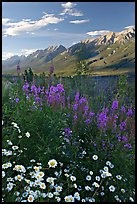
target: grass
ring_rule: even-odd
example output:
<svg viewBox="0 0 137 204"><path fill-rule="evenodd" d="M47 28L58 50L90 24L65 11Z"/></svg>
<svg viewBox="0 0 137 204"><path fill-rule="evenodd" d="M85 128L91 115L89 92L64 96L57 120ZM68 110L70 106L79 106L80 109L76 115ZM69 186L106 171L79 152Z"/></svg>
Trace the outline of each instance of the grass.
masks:
<svg viewBox="0 0 137 204"><path fill-rule="evenodd" d="M49 86L49 80L39 76L35 80L35 84L30 82L26 83L22 80L18 79L5 89L5 79L3 79L2 112L2 156L2 199L6 202L103 202L133 202L135 198L135 130L134 121L135 121L133 84L128 83L126 76L105 78L101 80L96 80L89 76L62 77L62 78L51 77L51 86Z"/></svg>

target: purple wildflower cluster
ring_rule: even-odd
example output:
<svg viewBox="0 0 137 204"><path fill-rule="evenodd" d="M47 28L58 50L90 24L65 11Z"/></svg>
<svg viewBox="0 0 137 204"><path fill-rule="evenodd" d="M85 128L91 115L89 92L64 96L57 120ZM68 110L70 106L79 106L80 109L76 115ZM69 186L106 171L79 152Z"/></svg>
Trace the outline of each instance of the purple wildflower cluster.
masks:
<svg viewBox="0 0 137 204"><path fill-rule="evenodd" d="M126 130L126 121L122 122L121 123L119 126L121 131L124 130Z"/></svg>
<svg viewBox="0 0 137 204"><path fill-rule="evenodd" d="M30 85L26 82L22 89L23 89L26 94L26 98L29 100L31 96L33 96L35 104L40 105L42 109L42 104L47 102L50 106L57 107L59 106L57 105L60 105L64 107L65 105L65 92L64 88L62 84L58 84L57 86L51 86L49 90L45 90L44 86L40 87L41 86L36 87L36 85L32 84L34 85L28 86Z"/></svg>
<svg viewBox="0 0 137 204"><path fill-rule="evenodd" d="M130 117L133 115L133 112L131 107L129 110L128 108L127 116Z"/></svg>
<svg viewBox="0 0 137 204"><path fill-rule="evenodd" d="M70 138L71 136L72 130L71 132L70 128L65 128L64 131L64 136Z"/></svg>
<svg viewBox="0 0 137 204"><path fill-rule="evenodd" d="M128 144L128 140L127 136L123 135L125 136L122 136L118 135L117 137L118 141L124 143L124 147L130 149L132 148L132 146L129 142Z"/></svg>
<svg viewBox="0 0 137 204"><path fill-rule="evenodd" d="M115 110L119 109L118 108L118 101L116 100L114 101L113 101L112 105L112 109Z"/></svg>
<svg viewBox="0 0 137 204"><path fill-rule="evenodd" d="M97 115L96 116L94 112L90 110L88 100L84 97L80 97L80 93L78 91L75 96L74 102L70 103L70 97L65 98L65 92L64 88L62 84L57 84L57 86L55 86L51 85L49 89L45 89L43 85L43 87L38 87L33 84L34 85L28 86L30 85L26 82L22 89L23 89L26 94L26 97L28 100L33 99L33 109L38 107L41 109L44 104L50 106L54 108L54 110L58 108L58 107L65 108L67 107L70 110L66 117L72 118L73 122L74 125L83 123L83 122L87 125L91 125L93 121L97 126L99 130L107 131L108 129L112 129L112 132L117 135L119 135L117 138L119 142L123 142L124 143L124 147L130 148L131 147L126 136L121 136L121 134L126 134L126 117L131 117L133 114L132 108L129 108L127 112L126 109L123 105L121 108L121 114L118 113L113 110L118 110L118 102L117 100L113 101L112 105L110 109L110 111L106 106L100 113L99 111ZM70 140L71 136L71 132L70 128L65 128L64 131L64 138L68 141ZM105 148L105 143L106 142L102 141L103 148ZM18 103L19 102L19 98L15 99L16 103Z"/></svg>
<svg viewBox="0 0 137 204"><path fill-rule="evenodd" d="M46 96L48 104L54 107L58 107L60 105L63 107L65 107L65 92L64 88L62 84L58 84L57 86L51 86L49 91L46 91Z"/></svg>
<svg viewBox="0 0 137 204"><path fill-rule="evenodd" d="M97 119L98 123L98 127L102 129L104 129L106 127L107 123L107 114L104 112L100 112L102 113L98 114L98 118Z"/></svg>
<svg viewBox="0 0 137 204"><path fill-rule="evenodd" d="M88 100L84 97L81 97L80 99L80 94L78 91L75 96L75 99L73 105L72 104L73 111L74 117L73 115L74 123L76 123L79 117L80 119L81 117L84 118L84 121L87 125L91 123L92 121L91 119L94 115L94 113L89 110Z"/></svg>

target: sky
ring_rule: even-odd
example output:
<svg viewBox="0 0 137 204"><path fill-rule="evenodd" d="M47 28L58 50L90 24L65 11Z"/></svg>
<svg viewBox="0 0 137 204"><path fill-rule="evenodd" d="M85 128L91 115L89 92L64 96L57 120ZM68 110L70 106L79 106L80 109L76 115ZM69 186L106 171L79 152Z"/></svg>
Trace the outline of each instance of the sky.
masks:
<svg viewBox="0 0 137 204"><path fill-rule="evenodd" d="M6 59L14 55L23 55L27 56L38 49L45 49L50 46L62 45L67 48L80 41L88 38L97 37L101 35L105 34L111 31L119 32L130 27L134 27L135 23L135 2L2 2L2 59Z"/></svg>

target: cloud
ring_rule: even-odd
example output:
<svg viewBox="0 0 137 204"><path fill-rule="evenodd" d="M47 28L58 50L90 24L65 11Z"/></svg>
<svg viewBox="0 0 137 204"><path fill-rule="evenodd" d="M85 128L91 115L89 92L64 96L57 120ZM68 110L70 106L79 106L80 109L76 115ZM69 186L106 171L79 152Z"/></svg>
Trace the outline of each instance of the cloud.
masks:
<svg viewBox="0 0 137 204"><path fill-rule="evenodd" d="M5 60L12 57L16 55L20 56L23 55L27 56L31 54L37 50L38 49L23 49L19 52L2 52L2 60Z"/></svg>
<svg viewBox="0 0 137 204"><path fill-rule="evenodd" d="M38 49L22 49L20 53L20 55L24 55L27 56L31 54L37 50Z"/></svg>
<svg viewBox="0 0 137 204"><path fill-rule="evenodd" d="M70 23L75 24L80 24L84 23L89 22L89 19L84 19L86 20L76 20L70 21Z"/></svg>
<svg viewBox="0 0 137 204"><path fill-rule="evenodd" d="M100 31L95 31L87 32L86 34L93 36L104 35L109 33L111 31L107 30L98 30Z"/></svg>
<svg viewBox="0 0 137 204"><path fill-rule="evenodd" d="M135 25L130 25L132 26L127 26L123 28L125 29L135 28Z"/></svg>
<svg viewBox="0 0 137 204"><path fill-rule="evenodd" d="M32 32L28 32L27 30L26 34L34 35L36 33Z"/></svg>
<svg viewBox="0 0 137 204"><path fill-rule="evenodd" d="M15 55L15 53L11 52L2 52L2 60L5 60Z"/></svg>
<svg viewBox="0 0 137 204"><path fill-rule="evenodd" d="M64 9L62 13L60 13L60 15L64 15L67 14L71 16L83 16L83 13L82 12L75 9L74 8L77 4L69 2L65 3L62 3L61 5Z"/></svg>
<svg viewBox="0 0 137 204"><path fill-rule="evenodd" d="M2 25L6 26L7 24L11 19L7 18L2 18Z"/></svg>
<svg viewBox="0 0 137 204"><path fill-rule="evenodd" d="M45 15L39 20L33 21L30 19L22 19L21 21L17 22L11 22L7 19L7 25L6 23L7 28L4 28L3 33L4 36L9 36L7 35L14 36L21 35L22 33L31 32L32 32L48 25L49 24L56 24L63 21L65 19L63 18L59 18L54 16L54 14L49 14L45 13ZM6 21L6 20L4 20L4 24Z"/></svg>
<svg viewBox="0 0 137 204"><path fill-rule="evenodd" d="M63 3L61 4L63 8L68 9L70 9L76 6L76 4L71 2L66 2L68 3Z"/></svg>

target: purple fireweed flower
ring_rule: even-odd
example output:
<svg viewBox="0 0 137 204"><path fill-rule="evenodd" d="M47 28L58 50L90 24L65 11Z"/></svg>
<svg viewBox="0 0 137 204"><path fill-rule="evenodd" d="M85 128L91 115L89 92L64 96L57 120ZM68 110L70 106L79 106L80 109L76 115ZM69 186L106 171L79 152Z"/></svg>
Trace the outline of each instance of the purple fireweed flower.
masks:
<svg viewBox="0 0 137 204"><path fill-rule="evenodd" d="M95 143L92 145L96 147L98 145Z"/></svg>
<svg viewBox="0 0 137 204"><path fill-rule="evenodd" d="M75 102L78 103L80 94L78 91L75 96Z"/></svg>
<svg viewBox="0 0 137 204"><path fill-rule="evenodd" d="M108 110L110 109L106 108L102 111L106 114L110 111Z"/></svg>
<svg viewBox="0 0 137 204"><path fill-rule="evenodd" d="M40 93L41 91L40 85L37 89L37 92Z"/></svg>
<svg viewBox="0 0 137 204"><path fill-rule="evenodd" d="M84 108L85 111L88 111L89 107L89 106L86 105Z"/></svg>
<svg viewBox="0 0 137 204"><path fill-rule="evenodd" d="M17 67L17 71L18 73L21 69L20 70L20 65L18 63Z"/></svg>
<svg viewBox="0 0 137 204"><path fill-rule="evenodd" d="M112 105L112 109L116 110L117 108L118 110L118 101L116 100L114 101L113 101Z"/></svg>
<svg viewBox="0 0 137 204"><path fill-rule="evenodd" d="M56 93L55 97L53 98L58 102L60 102L61 97L59 93Z"/></svg>
<svg viewBox="0 0 137 204"><path fill-rule="evenodd" d="M67 114L66 117L70 117L70 114Z"/></svg>
<svg viewBox="0 0 137 204"><path fill-rule="evenodd" d="M118 117L118 115L114 115L114 118L117 119Z"/></svg>
<svg viewBox="0 0 137 204"><path fill-rule="evenodd" d="M61 96L60 103L61 103L63 108L65 108L65 96L63 96L65 95Z"/></svg>
<svg viewBox="0 0 137 204"><path fill-rule="evenodd" d="M26 92L28 91L29 85L27 82L23 85L22 89Z"/></svg>
<svg viewBox="0 0 137 204"><path fill-rule="evenodd" d="M93 117L95 114L96 113L90 112L89 113L89 117Z"/></svg>
<svg viewBox="0 0 137 204"><path fill-rule="evenodd" d="M45 94L48 95L49 95L49 91L47 90L45 90Z"/></svg>
<svg viewBox="0 0 137 204"><path fill-rule="evenodd" d="M84 117L88 115L88 111L85 110L83 116Z"/></svg>
<svg viewBox="0 0 137 204"><path fill-rule="evenodd" d="M133 112L131 108L129 110L128 108L127 116L130 117L133 115Z"/></svg>
<svg viewBox="0 0 137 204"><path fill-rule="evenodd" d="M36 93L37 91L37 87L34 85L32 85L31 88L31 92L32 92Z"/></svg>
<svg viewBox="0 0 137 204"><path fill-rule="evenodd" d="M127 143L123 146L126 147L129 149L133 148L131 147L133 146L129 143Z"/></svg>
<svg viewBox="0 0 137 204"><path fill-rule="evenodd" d="M121 139L122 142L127 142L128 140L126 136L122 136Z"/></svg>
<svg viewBox="0 0 137 204"><path fill-rule="evenodd" d="M71 134L72 132L70 128L65 128L64 131L64 136L67 137L71 137Z"/></svg>
<svg viewBox="0 0 137 204"><path fill-rule="evenodd" d="M67 99L67 103L69 110L70 108L70 97L68 95Z"/></svg>
<svg viewBox="0 0 137 204"><path fill-rule="evenodd" d="M74 104L73 106L73 110L76 111L78 108L78 104Z"/></svg>
<svg viewBox="0 0 137 204"><path fill-rule="evenodd" d="M126 110L124 106L121 107L121 112L124 112L122 113L126 112Z"/></svg>
<svg viewBox="0 0 137 204"><path fill-rule="evenodd" d="M62 84L58 84L57 87L58 90L61 94L61 92L65 92L64 88Z"/></svg>
<svg viewBox="0 0 137 204"><path fill-rule="evenodd" d="M117 136L118 141L120 142L121 140L121 136Z"/></svg>
<svg viewBox="0 0 137 204"><path fill-rule="evenodd" d="M99 128L107 127L106 126L107 120L107 118L106 114L102 112L102 113L99 114L98 119L98 124Z"/></svg>
<svg viewBox="0 0 137 204"><path fill-rule="evenodd" d="M41 102L41 98L39 97L35 97L35 101L39 103Z"/></svg>
<svg viewBox="0 0 137 204"><path fill-rule="evenodd" d="M58 88L54 86L51 86L50 89L50 93L53 94L57 92L58 90Z"/></svg>
<svg viewBox="0 0 137 204"><path fill-rule="evenodd" d="M84 121L87 125L91 123L91 120L89 119L87 119Z"/></svg>
<svg viewBox="0 0 137 204"><path fill-rule="evenodd" d="M87 99L83 97L79 100L80 105L81 104L88 102L87 101Z"/></svg>
<svg viewBox="0 0 137 204"><path fill-rule="evenodd" d="M121 131L124 130L125 130L126 124L125 120L123 123L122 121L120 125L119 126Z"/></svg>
<svg viewBox="0 0 137 204"><path fill-rule="evenodd" d="M15 98L16 103L20 102L19 101L19 98Z"/></svg>
<svg viewBox="0 0 137 204"><path fill-rule="evenodd" d="M74 120L77 120L77 115L74 115L73 119L74 117Z"/></svg>

